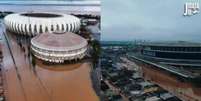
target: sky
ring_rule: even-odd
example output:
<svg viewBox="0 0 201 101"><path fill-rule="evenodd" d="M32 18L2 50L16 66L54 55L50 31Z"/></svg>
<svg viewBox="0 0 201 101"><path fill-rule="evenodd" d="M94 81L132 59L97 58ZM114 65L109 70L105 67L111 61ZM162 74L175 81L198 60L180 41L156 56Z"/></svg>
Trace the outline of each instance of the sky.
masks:
<svg viewBox="0 0 201 101"><path fill-rule="evenodd" d="M98 0L0 0L1 1L100 1Z"/></svg>
<svg viewBox="0 0 201 101"><path fill-rule="evenodd" d="M184 3L190 0L103 0L101 1L102 9L101 7L102 15L102 33L101 40L106 41L129 41L137 39L145 40L158 41L190 41L201 42L201 13L189 17L185 17L182 15L184 11Z"/></svg>

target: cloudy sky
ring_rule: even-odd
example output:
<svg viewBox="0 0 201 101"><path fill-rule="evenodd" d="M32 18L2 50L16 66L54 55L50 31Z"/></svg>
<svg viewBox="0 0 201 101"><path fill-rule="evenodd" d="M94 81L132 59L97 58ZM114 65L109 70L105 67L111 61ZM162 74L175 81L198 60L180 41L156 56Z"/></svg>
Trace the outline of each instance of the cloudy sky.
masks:
<svg viewBox="0 0 201 101"><path fill-rule="evenodd" d="M200 41L201 43L201 13L190 17L186 17L182 16L184 7L184 3L190 0L102 0L102 37L101 35L102 40L128 40L141 39L158 41L165 40L173 40Z"/></svg>

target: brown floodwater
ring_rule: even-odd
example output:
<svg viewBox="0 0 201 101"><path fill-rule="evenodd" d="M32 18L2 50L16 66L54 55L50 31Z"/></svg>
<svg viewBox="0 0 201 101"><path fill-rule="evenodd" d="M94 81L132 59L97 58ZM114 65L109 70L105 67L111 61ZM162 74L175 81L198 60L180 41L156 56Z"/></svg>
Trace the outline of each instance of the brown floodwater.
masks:
<svg viewBox="0 0 201 101"><path fill-rule="evenodd" d="M36 74L40 79L43 82L41 82L44 86L48 93L51 97L53 101L98 101L97 97L94 91L93 90L90 78L90 63L79 63L66 66L67 65L65 65L45 66L39 59L37 66L36 67L37 74Z"/></svg>
<svg viewBox="0 0 201 101"><path fill-rule="evenodd" d="M156 68L158 67L153 67L149 65L139 63L138 65L140 66L143 74L144 78L153 82L159 85L163 88L167 90L175 95L184 101L201 101L201 88L196 87L194 86L189 82L181 81L174 76L170 74L165 71L163 71L159 69Z"/></svg>
<svg viewBox="0 0 201 101"><path fill-rule="evenodd" d="M96 94L92 86L92 83L90 75L91 68L91 64L88 60L88 62L83 62L72 64L48 65L44 63L40 60L36 60L36 64L35 68L31 67L30 62L28 59L27 54L27 50L26 48L25 52L20 48L15 39L15 36L8 34L8 35L10 41L11 51L13 55L15 62L16 63L13 62L11 53L10 52L5 40L4 41L2 48L3 52L3 57L4 55L3 62L4 82L6 93L5 93L7 101L99 101L99 97Z"/></svg>

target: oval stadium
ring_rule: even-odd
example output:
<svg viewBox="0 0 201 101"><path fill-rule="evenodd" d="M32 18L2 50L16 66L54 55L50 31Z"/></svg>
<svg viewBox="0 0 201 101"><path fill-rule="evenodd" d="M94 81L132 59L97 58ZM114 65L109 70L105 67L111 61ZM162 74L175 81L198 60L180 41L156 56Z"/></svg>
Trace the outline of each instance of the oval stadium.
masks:
<svg viewBox="0 0 201 101"><path fill-rule="evenodd" d="M43 33L39 35L38 35L31 39L31 49L33 53L37 58L50 62L62 63L63 62L66 60L76 60L81 59L85 56L87 49L87 40L78 35L70 32L53 32L51 33Z"/></svg>
<svg viewBox="0 0 201 101"><path fill-rule="evenodd" d="M80 26L80 19L74 16L70 15L57 13L43 12L34 12L28 13L19 13L11 14L5 17L4 20L6 27L9 31L14 32L18 34L32 36L34 36L41 33L59 31L72 32L76 32L79 30Z"/></svg>

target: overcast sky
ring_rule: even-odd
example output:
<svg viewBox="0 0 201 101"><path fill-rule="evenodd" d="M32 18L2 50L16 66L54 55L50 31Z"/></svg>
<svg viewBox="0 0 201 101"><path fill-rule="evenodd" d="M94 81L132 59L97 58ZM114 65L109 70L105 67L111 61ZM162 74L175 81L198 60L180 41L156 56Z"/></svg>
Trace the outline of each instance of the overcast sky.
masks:
<svg viewBox="0 0 201 101"><path fill-rule="evenodd" d="M155 41L160 40L173 40L200 41L201 43L201 13L190 17L184 17L182 16L184 7L184 3L190 0L102 0L102 37L101 35L102 40L132 40L136 39L155 40Z"/></svg>

